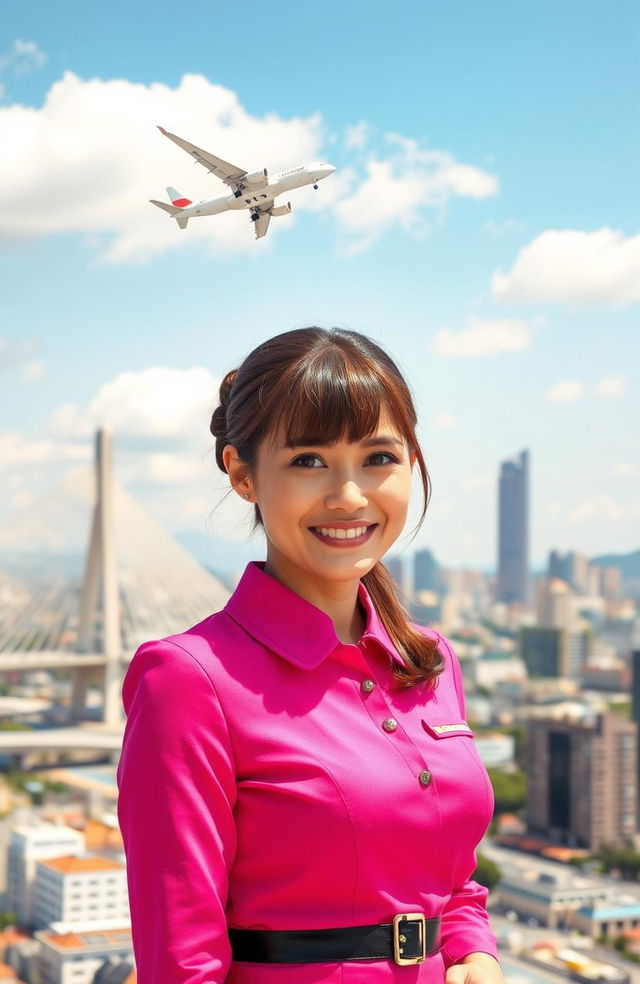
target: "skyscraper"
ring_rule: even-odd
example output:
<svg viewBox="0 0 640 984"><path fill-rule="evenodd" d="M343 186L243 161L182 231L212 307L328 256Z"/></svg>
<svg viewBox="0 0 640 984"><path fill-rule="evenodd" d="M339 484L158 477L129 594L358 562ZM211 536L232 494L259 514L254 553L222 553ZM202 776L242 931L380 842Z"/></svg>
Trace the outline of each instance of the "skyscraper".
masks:
<svg viewBox="0 0 640 984"><path fill-rule="evenodd" d="M414 591L424 590L428 590L437 592L439 587L438 580L438 565L431 550L425 548L415 552L413 560L414 584Z"/></svg>
<svg viewBox="0 0 640 984"><path fill-rule="evenodd" d="M638 776L637 824L640 830L640 648L633 648L631 655L632 681L632 689L631 693L632 699L631 714L631 718L638 726L637 736Z"/></svg>
<svg viewBox="0 0 640 984"><path fill-rule="evenodd" d="M558 579L562 580L570 585L571 578L570 565L567 554L561 552L555 549L549 551L547 569L547 580Z"/></svg>
<svg viewBox="0 0 640 984"><path fill-rule="evenodd" d="M497 601L514 602L529 603L529 510L528 506L529 464L529 451L523 450L519 457L502 462L499 476L498 553Z"/></svg>
<svg viewBox="0 0 640 984"><path fill-rule="evenodd" d="M601 714L592 722L567 720L533 719L527 721L527 791L526 818L529 831L545 836L554 841L595 851L604 843L621 846L636 834L637 756L637 724L616 714Z"/></svg>
<svg viewBox="0 0 640 984"><path fill-rule="evenodd" d="M390 557L384 557L383 563L389 571L397 585L404 591L405 588L404 560L400 555L395 555Z"/></svg>

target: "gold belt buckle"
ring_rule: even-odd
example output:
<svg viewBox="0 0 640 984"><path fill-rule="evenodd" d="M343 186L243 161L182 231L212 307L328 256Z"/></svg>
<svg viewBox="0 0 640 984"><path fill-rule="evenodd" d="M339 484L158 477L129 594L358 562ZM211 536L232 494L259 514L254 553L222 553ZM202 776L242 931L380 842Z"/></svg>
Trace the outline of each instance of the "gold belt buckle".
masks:
<svg viewBox="0 0 640 984"><path fill-rule="evenodd" d="M402 965L411 965L424 962L426 953L426 925L424 913L402 913L394 916L393 923L394 951L394 959L397 964ZM407 942L406 937L400 933L400 922L403 920L418 920L420 924L420 940L422 953L416 957L402 957L402 944Z"/></svg>

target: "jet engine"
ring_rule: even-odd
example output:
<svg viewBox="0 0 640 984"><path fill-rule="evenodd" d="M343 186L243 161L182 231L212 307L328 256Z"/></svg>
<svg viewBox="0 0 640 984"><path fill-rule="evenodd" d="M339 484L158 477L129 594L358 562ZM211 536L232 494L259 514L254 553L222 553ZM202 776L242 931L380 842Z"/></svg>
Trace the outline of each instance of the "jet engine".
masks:
<svg viewBox="0 0 640 984"><path fill-rule="evenodd" d="M286 215L292 211L292 207L290 202L287 202L286 205L282 205L274 207L270 210L270 215L276 217Z"/></svg>
<svg viewBox="0 0 640 984"><path fill-rule="evenodd" d="M245 175L241 178L242 184L251 188L258 188L264 186L268 181L268 173L266 168L261 169L261 170L249 173Z"/></svg>

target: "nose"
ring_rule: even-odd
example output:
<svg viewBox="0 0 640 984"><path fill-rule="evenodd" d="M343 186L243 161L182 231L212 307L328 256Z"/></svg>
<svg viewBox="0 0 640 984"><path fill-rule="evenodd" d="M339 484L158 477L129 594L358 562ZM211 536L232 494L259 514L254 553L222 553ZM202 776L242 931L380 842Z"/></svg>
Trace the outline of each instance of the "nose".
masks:
<svg viewBox="0 0 640 984"><path fill-rule="evenodd" d="M368 501L363 491L356 481L350 480L341 483L334 491L327 496L326 500L327 508L336 509L340 508L349 511L368 505Z"/></svg>

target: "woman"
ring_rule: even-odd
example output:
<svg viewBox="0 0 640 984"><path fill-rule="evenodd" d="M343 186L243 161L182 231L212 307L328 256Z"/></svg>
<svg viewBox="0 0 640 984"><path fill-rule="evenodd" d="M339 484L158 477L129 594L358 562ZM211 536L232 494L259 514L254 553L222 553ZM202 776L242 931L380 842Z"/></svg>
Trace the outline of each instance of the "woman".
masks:
<svg viewBox="0 0 640 984"><path fill-rule="evenodd" d="M487 890L472 879L479 845L495 807L491 785L466 722L461 667L446 637L411 621L381 560L402 532L407 517L413 466L418 463L427 507L430 479L415 435L416 417L410 392L396 364L377 344L358 332L310 327L286 332L264 342L223 379L211 424L218 466L229 475L232 490L254 505L254 525L265 528L267 561L250 561L225 607L183 632L139 646L125 675L122 695L127 718L118 773L118 812L126 853L133 942L139 984L396 984L502 984L503 978L485 905Z"/></svg>

